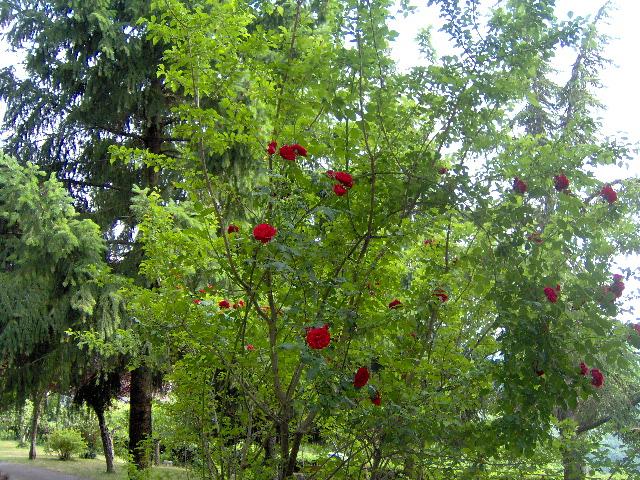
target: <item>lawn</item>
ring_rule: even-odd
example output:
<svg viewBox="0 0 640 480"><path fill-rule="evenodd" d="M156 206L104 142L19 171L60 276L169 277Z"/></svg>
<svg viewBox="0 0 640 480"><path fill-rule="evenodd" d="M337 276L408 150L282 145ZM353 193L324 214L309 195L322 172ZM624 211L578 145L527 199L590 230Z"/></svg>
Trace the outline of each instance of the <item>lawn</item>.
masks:
<svg viewBox="0 0 640 480"><path fill-rule="evenodd" d="M60 461L55 454L46 454L43 446L39 446L37 459L33 461L28 460L28 448L18 448L15 441L0 440L0 461L29 464L31 466L52 470L93 480L127 480L125 461L116 459L116 474L106 474L104 456L99 456L95 459L82 459L74 458L68 461ZM174 467L153 467L151 473L151 480L179 480L192 478L185 469Z"/></svg>

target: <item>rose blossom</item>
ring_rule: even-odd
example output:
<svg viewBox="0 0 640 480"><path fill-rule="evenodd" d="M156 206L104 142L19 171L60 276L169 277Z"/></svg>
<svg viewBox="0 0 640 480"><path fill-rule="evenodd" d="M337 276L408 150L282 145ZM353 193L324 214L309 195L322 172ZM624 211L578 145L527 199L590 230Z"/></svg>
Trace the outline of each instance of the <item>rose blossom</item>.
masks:
<svg viewBox="0 0 640 480"><path fill-rule="evenodd" d="M609 184L606 184L601 190L600 195L604 198L606 199L609 204L614 203L617 199L617 194Z"/></svg>
<svg viewBox="0 0 640 480"><path fill-rule="evenodd" d="M306 157L308 152L307 152L306 148L297 143L292 145L291 146L291 147L295 152L298 155Z"/></svg>
<svg viewBox="0 0 640 480"><path fill-rule="evenodd" d="M273 155L276 151L277 143L276 141L273 141L268 144L267 152L269 155Z"/></svg>
<svg viewBox="0 0 640 480"><path fill-rule="evenodd" d="M591 374L592 378L591 383L593 385L597 388L601 388L604 383L604 376L599 369L595 368L591 369Z"/></svg>
<svg viewBox="0 0 640 480"><path fill-rule="evenodd" d="M262 223L253 228L253 233L254 239L261 242L265 244L272 240L272 239L277 233L277 229L266 223Z"/></svg>
<svg viewBox="0 0 640 480"><path fill-rule="evenodd" d="M328 328L328 324L326 324L322 327L318 328L308 328L307 330L306 341L309 347L313 349L322 349L328 346L330 342L330 334Z"/></svg>
<svg viewBox="0 0 640 480"><path fill-rule="evenodd" d="M227 309L231 307L230 303L228 300L224 299L219 302L218 305L221 309Z"/></svg>
<svg viewBox="0 0 640 480"><path fill-rule="evenodd" d="M567 189L570 183L568 178L563 174L558 175L554 176L554 186L557 191L563 191Z"/></svg>
<svg viewBox="0 0 640 480"><path fill-rule="evenodd" d="M388 308L390 309L394 309L399 308L402 304L402 302L397 299L395 299L389 303Z"/></svg>
<svg viewBox="0 0 640 480"><path fill-rule="evenodd" d="M369 371L366 367L360 367L355 374L353 383L355 388L361 388L366 385L368 381L370 376Z"/></svg>
<svg viewBox="0 0 640 480"><path fill-rule="evenodd" d="M230 234L232 233L239 232L239 227L233 224L230 224L227 229L227 233Z"/></svg>
<svg viewBox="0 0 640 480"><path fill-rule="evenodd" d="M284 159L290 161L295 161L296 157L296 151L292 146L288 145L283 145L279 150L279 155Z"/></svg>
<svg viewBox="0 0 640 480"><path fill-rule="evenodd" d="M352 188L353 184L353 179L351 175L349 173L340 171L334 173L334 178L344 185L347 188Z"/></svg>
<svg viewBox="0 0 640 480"><path fill-rule="evenodd" d="M434 291L433 295L439 298L441 302L441 303L445 303L448 299L448 295L447 294L443 289L439 288L435 290Z"/></svg>
<svg viewBox="0 0 640 480"><path fill-rule="evenodd" d="M517 177L514 177L513 184L513 190L518 193L523 194L527 191L528 188L526 183Z"/></svg>
<svg viewBox="0 0 640 480"><path fill-rule="evenodd" d="M544 289L544 293L550 303L556 303L558 299L558 293L559 293L561 289L559 284L558 284L555 289L551 287L545 287Z"/></svg>
<svg viewBox="0 0 640 480"><path fill-rule="evenodd" d="M347 194L347 189L343 186L340 184L335 184L333 187L333 189L334 193L338 196L342 196L346 194Z"/></svg>
<svg viewBox="0 0 640 480"><path fill-rule="evenodd" d="M587 365L583 362L580 362L579 368L580 366L580 371L581 375L585 376L589 373L589 369Z"/></svg>
<svg viewBox="0 0 640 480"><path fill-rule="evenodd" d="M372 403L377 406L380 406L381 404L381 395L379 391L376 391L375 396L371 398Z"/></svg>

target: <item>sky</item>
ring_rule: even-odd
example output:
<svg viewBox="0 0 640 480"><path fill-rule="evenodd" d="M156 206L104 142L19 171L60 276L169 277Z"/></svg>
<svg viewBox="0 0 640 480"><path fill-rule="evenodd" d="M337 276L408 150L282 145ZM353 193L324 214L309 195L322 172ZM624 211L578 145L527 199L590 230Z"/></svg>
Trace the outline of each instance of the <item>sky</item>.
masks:
<svg viewBox="0 0 640 480"><path fill-rule="evenodd" d="M606 108L600 113L604 135L626 136L630 141L640 142L640 125L636 119L637 115L640 110L640 89L637 85L640 77L640 63L638 54L640 49L640 0L610 0L612 6L608 17L601 22L600 31L611 37L603 55L612 61L612 65L601 72L602 89L597 92L597 96ZM437 7L427 7L425 1L411 3L420 6L414 14L406 18L399 18L390 26L400 34L391 50L401 69L406 69L419 63L420 57L414 38L420 29L431 25L433 29L433 42L438 54L450 53L447 35L438 31L440 24ZM606 0L556 0L556 10L558 18L566 18L569 11L578 16L594 16ZM604 168L596 173L599 178L604 181L631 175L640 175L640 159L637 155L630 163L630 170L623 172L614 167ZM556 67L560 76L568 77L571 65L575 58L575 53L570 51L560 51L556 58ZM6 43L0 41L0 69L13 64L19 69L20 56L7 51ZM640 269L640 258L620 258L618 264L627 266L631 265ZM639 292L640 282L630 281L626 293L632 291ZM635 316L626 313L625 320L635 320ZM495 4L495 0L488 0L487 5ZM0 103L0 116L5 109Z"/></svg>

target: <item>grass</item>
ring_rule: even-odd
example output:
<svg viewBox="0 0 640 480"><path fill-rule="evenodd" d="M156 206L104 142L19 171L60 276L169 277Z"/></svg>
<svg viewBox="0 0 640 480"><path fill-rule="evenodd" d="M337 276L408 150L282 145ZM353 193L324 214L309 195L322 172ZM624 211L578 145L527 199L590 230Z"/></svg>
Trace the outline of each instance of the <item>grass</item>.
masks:
<svg viewBox="0 0 640 480"><path fill-rule="evenodd" d="M68 461L60 461L54 453L47 454L42 446L38 446L37 459L32 461L28 460L28 448L19 448L16 441L0 440L0 461L21 464L27 464L34 467L51 470L92 480L127 480L126 462L116 458L115 463L116 474L107 474L105 461L103 456L99 456L95 459L84 459L74 458ZM159 466L151 469L151 480L186 480L194 478L194 474L190 475L184 468Z"/></svg>

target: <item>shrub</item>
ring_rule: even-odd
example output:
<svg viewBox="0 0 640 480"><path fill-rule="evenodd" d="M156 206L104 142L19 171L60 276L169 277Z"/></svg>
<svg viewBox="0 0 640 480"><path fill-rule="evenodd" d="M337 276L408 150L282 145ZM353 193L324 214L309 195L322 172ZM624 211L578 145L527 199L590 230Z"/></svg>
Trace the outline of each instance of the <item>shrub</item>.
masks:
<svg viewBox="0 0 640 480"><path fill-rule="evenodd" d="M61 460L69 460L73 454L84 452L88 448L79 431L72 429L63 429L61 430L56 430L49 435L46 446L47 452L56 452Z"/></svg>

